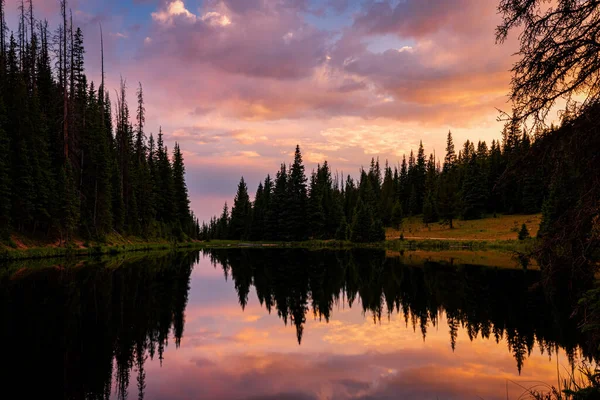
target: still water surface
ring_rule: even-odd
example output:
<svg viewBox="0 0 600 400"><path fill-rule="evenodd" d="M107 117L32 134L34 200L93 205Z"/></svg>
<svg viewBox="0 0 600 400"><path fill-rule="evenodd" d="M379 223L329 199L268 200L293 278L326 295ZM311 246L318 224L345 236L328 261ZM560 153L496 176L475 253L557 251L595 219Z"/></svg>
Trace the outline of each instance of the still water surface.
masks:
<svg viewBox="0 0 600 400"><path fill-rule="evenodd" d="M568 310L559 310L538 283L541 275L536 271L451 264L369 250L333 251L230 249L81 263L73 267L14 269L0 277L3 328L0 336L10 368L3 387L19 387L23 398L90 398L307 400L320 399L507 399L515 399L536 382L556 384L557 373L588 354Z"/></svg>

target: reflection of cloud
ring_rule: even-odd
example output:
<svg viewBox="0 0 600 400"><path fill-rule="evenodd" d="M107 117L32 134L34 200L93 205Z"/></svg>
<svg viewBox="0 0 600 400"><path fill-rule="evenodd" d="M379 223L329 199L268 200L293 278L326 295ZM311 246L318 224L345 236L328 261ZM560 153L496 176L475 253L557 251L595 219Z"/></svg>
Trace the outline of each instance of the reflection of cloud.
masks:
<svg viewBox="0 0 600 400"><path fill-rule="evenodd" d="M459 326L456 352L451 349L447 321L443 312L438 315L436 326L430 326L425 342L419 330L405 324L403 315L394 314L375 325L369 315L363 315L360 301L351 308L335 309L330 324L308 316L302 345L298 347L293 326L285 326L275 311L269 314L259 302L255 291L251 290L245 310L241 310L233 283L212 275L214 269L207 258L203 258L193 271L189 301L186 311L186 325L181 345L178 349L167 347L162 369L158 360L147 363L147 398L240 400L245 399L335 399L340 400L439 399L475 399L498 400L506 398L506 383L509 379L519 382L536 380L554 384L556 362L534 350L527 360L522 376L518 376L516 364L504 341L477 337L471 342L465 329ZM518 398L523 389L515 385L508 385L509 398Z"/></svg>
<svg viewBox="0 0 600 400"><path fill-rule="evenodd" d="M382 399L468 399L472 398L499 399L506 398L506 379L516 379L513 374L502 371L502 362L496 364L485 358L485 365L454 357L439 356L438 349L424 349L419 352L398 351L386 354L368 353L352 356L338 356L328 353L281 354L277 353L253 354L239 354L219 357L217 362L193 359L196 368L186 368L184 374L171 374L169 369L160 371L170 383L169 387L185 389L186 396L201 399L273 399L278 398L301 399ZM512 399L521 394L522 388L513 385L507 388ZM540 371L547 382L552 382L552 367ZM174 389L164 394L169 398L178 399L179 390ZM147 392L152 394L154 383L150 379ZM253 347L249 345L243 352L247 352Z"/></svg>

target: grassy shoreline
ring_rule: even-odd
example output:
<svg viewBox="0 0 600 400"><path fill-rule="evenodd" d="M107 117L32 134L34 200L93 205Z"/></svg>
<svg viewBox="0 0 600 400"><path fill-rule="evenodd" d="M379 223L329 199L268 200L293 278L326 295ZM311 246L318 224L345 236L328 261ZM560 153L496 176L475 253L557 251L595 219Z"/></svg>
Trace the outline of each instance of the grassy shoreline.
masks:
<svg viewBox="0 0 600 400"><path fill-rule="evenodd" d="M146 252L160 250L201 248L198 242L185 242L176 244L163 242L148 242L146 243L137 243L110 245L91 245L88 247L83 247L65 246L61 247L51 246L43 246L20 249L14 249L6 247L0 249L0 262L5 261L12 261L51 258L74 257L85 257L103 255L114 255L123 253L138 252Z"/></svg>
<svg viewBox="0 0 600 400"><path fill-rule="evenodd" d="M408 217L400 230L388 228L385 242L359 244L346 241L324 240L312 240L301 242L292 242L215 240L207 242L192 241L176 243L158 239L149 241L135 237L126 237L116 234L108 235L104 243L76 241L66 246L34 238L15 235L11 238L12 247L0 244L0 262L5 261L65 257L80 257L183 248L194 249L228 247L288 247L314 249L327 248L335 249L372 248L396 251L407 250L459 250L474 251L491 250L521 254L529 254L536 244L535 238L519 242L516 233L523 223L528 225L532 236L535 236L541 215L501 215L474 221L456 221L453 229L437 224L423 224L420 217Z"/></svg>
<svg viewBox="0 0 600 400"><path fill-rule="evenodd" d="M388 250L456 250L479 251L492 250L516 253L527 253L533 248L535 241L531 240L524 241L512 240L495 241L477 240L418 239L402 240L395 239L376 243L352 243L348 241L337 241L311 240L303 242L270 242L266 241L258 242L224 240L204 242L185 242L179 243L157 242L138 243L107 245L91 245L87 247L68 247L44 246L21 249L13 249L6 247L0 250L0 261L6 261L66 257L76 256L75 257L118 254L132 252L145 252L158 250L181 249L223 248L231 247L296 248L318 249L323 248L337 249L370 248Z"/></svg>

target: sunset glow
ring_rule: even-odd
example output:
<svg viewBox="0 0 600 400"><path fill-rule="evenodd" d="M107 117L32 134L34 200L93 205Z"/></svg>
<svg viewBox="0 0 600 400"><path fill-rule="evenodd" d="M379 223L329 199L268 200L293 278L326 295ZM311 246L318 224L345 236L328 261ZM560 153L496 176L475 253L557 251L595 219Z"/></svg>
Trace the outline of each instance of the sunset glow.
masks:
<svg viewBox="0 0 600 400"><path fill-rule="evenodd" d="M309 171L326 158L334 170L356 175L361 165L367 165L374 156L395 164L422 140L427 152L442 153L448 130L452 130L456 142L499 139L502 126L496 108L505 110L515 43L511 39L501 46L495 44L494 30L499 21L496 0L408 1L298 0L263 1L259 0L110 0L102 2L71 1L74 24L81 27L85 36L87 73L90 79L100 80L100 23L104 29L105 63L109 88L116 89L121 75L132 89L143 82L147 113L147 132L156 134L161 124L169 149L178 140L184 152L193 211L202 220L219 213L223 202L234 198L235 184L243 174L252 193L267 173L274 173L281 162L290 162L295 144L301 145ZM51 23L59 19L58 1L36 2L38 18L48 18ZM17 0L7 0L9 26L17 19Z"/></svg>

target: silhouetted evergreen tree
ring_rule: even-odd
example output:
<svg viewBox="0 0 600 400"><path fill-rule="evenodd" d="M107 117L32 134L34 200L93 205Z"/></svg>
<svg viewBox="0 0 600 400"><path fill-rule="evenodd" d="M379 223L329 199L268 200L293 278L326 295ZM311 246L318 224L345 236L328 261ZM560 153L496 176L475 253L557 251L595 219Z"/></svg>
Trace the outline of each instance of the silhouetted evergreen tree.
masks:
<svg viewBox="0 0 600 400"><path fill-rule="evenodd" d="M368 205L359 198L356 207L351 227L351 233L350 238L352 242L359 243L371 242L371 229L373 222L373 215Z"/></svg>
<svg viewBox="0 0 600 400"><path fill-rule="evenodd" d="M456 218L458 213L459 199L458 174L456 162L456 154L451 133L449 131L447 139L446 154L444 162L438 190L439 196L438 205L439 215L443 222L452 228L454 219Z"/></svg>
<svg viewBox="0 0 600 400"><path fill-rule="evenodd" d="M308 231L307 208L308 198L306 180L304 172L304 166L302 161L302 157L299 146L296 146L294 157L294 161L290 167L289 176L287 184L287 198L285 212L284 224L285 228L284 232L288 239L298 241L305 240L308 236Z"/></svg>
<svg viewBox="0 0 600 400"><path fill-rule="evenodd" d="M465 168L465 173L462 186L462 215L465 220L477 219L481 218L485 210L486 200L486 178L480 164L476 153L470 153L466 161Z"/></svg>
<svg viewBox="0 0 600 400"><path fill-rule="evenodd" d="M5 120L6 121L2 94L0 94L0 152L3 156L0 159L0 241L8 240L10 232L11 210L11 185L10 176L11 174L9 160L9 153L10 145L8 136L4 128ZM2 92L2 87L0 84L0 93Z"/></svg>
<svg viewBox="0 0 600 400"><path fill-rule="evenodd" d="M250 226L252 214L252 207L248 193L246 184L242 176L239 183L231 213L229 233L229 237L234 240L246 239L248 237L250 230Z"/></svg>
<svg viewBox="0 0 600 400"><path fill-rule="evenodd" d="M400 229L402 225L404 216L401 202L398 199L395 204L393 209L391 222L391 226L396 229Z"/></svg>
<svg viewBox="0 0 600 400"><path fill-rule="evenodd" d="M285 238L284 233L284 214L287 204L287 186L288 176L285 164L281 164L280 171L277 172L271 197L270 207L267 209L265 227L265 239L272 240L282 240Z"/></svg>
<svg viewBox="0 0 600 400"><path fill-rule="evenodd" d="M173 191L175 224L179 226L186 234L191 235L193 231L192 226L192 221L190 213L188 192L185 180L185 169L183 157L178 143L175 143L175 146L173 154L173 163L172 167L173 175Z"/></svg>

